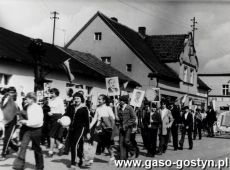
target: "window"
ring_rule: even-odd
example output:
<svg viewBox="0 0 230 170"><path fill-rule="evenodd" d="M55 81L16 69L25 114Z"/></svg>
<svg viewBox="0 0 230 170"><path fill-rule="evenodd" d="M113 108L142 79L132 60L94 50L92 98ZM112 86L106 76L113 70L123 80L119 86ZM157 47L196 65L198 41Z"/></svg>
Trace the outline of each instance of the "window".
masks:
<svg viewBox="0 0 230 170"><path fill-rule="evenodd" d="M184 82L187 82L187 74L188 70L187 66L184 67L184 71L183 78Z"/></svg>
<svg viewBox="0 0 230 170"><path fill-rule="evenodd" d="M194 69L191 69L190 72L190 83L192 83L193 85L194 81Z"/></svg>
<svg viewBox="0 0 230 170"><path fill-rule="evenodd" d="M104 62L106 64L110 65L111 63L111 57L109 56L103 56L105 57L101 57L102 62Z"/></svg>
<svg viewBox="0 0 230 170"><path fill-rule="evenodd" d="M132 70L132 64L126 64L126 70L129 72L133 71Z"/></svg>
<svg viewBox="0 0 230 170"><path fill-rule="evenodd" d="M100 32L95 32L94 35L94 40L102 40L102 33Z"/></svg>
<svg viewBox="0 0 230 170"><path fill-rule="evenodd" d="M223 95L228 95L229 93L229 85L227 84L223 84L222 87L222 91Z"/></svg>

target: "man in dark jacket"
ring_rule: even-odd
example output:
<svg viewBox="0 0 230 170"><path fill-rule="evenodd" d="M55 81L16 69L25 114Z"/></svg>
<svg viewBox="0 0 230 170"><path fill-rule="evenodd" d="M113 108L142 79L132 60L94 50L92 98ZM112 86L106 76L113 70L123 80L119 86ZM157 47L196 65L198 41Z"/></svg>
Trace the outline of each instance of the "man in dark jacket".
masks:
<svg viewBox="0 0 230 170"><path fill-rule="evenodd" d="M120 99L120 107L118 111L119 123L120 135L119 133L120 151L120 158L121 160L125 160L127 159L128 151L131 155L131 159L135 157L137 155L137 151L130 140L130 135L131 137L132 130L135 124L136 119L136 115L133 108L129 105L128 104L128 100L129 100L128 96L121 96Z"/></svg>
<svg viewBox="0 0 230 170"><path fill-rule="evenodd" d="M196 138L197 133L198 131L199 139L203 138L202 137L202 132L201 134L202 128L202 119L201 110L198 108L197 107L194 119L194 129L193 140L197 139Z"/></svg>
<svg viewBox="0 0 230 170"><path fill-rule="evenodd" d="M148 128L147 129L147 156L150 157L154 157L156 153L157 138L158 132L159 129L162 123L161 116L158 110L157 111L157 106L154 104L152 104L151 112L148 112L148 113L145 117L144 125L145 123Z"/></svg>
<svg viewBox="0 0 230 170"><path fill-rule="evenodd" d="M208 128L207 126L208 130L208 137L213 137L214 136L213 125L216 120L217 120L216 115L216 113L211 106L208 106L207 116L206 121L207 119L207 124Z"/></svg>
<svg viewBox="0 0 230 170"><path fill-rule="evenodd" d="M180 147L177 149L183 150L183 145L186 133L188 134L189 148L191 151L193 147L192 135L193 125L193 116L191 112L189 111L189 107L187 106L184 107L184 112L182 116L182 130L181 139L179 143Z"/></svg>

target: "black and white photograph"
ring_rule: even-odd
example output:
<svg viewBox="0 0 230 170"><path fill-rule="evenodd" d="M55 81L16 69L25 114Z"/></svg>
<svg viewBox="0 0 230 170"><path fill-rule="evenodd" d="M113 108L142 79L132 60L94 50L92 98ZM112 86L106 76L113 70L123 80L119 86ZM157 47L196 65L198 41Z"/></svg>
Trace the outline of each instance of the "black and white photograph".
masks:
<svg viewBox="0 0 230 170"><path fill-rule="evenodd" d="M177 169L190 170L229 170L230 166L230 21L230 0L0 0L0 170L48 170L52 169L63 170L87 169L92 170L119 170L136 169L173 170Z"/></svg>

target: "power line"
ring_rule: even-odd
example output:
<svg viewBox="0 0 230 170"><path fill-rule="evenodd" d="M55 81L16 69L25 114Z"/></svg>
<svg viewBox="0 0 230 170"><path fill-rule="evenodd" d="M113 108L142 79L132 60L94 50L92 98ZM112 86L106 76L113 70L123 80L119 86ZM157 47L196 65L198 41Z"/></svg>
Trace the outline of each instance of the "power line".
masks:
<svg viewBox="0 0 230 170"><path fill-rule="evenodd" d="M185 24L182 23L177 21L168 19L168 17L164 17L163 15L155 14L151 13L153 12L148 12L135 6L131 5L128 3L121 0L116 0L123 4L138 11L150 16L154 17L155 18L157 17L163 19L163 20L167 20L167 22L177 26L179 27L183 26L181 27L185 27ZM158 21L162 22L161 20Z"/></svg>

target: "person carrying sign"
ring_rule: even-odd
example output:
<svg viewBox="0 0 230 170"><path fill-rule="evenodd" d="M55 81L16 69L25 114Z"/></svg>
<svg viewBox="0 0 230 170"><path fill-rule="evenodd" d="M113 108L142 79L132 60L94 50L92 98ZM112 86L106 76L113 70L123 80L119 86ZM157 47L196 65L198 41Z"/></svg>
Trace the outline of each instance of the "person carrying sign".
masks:
<svg viewBox="0 0 230 170"><path fill-rule="evenodd" d="M130 138L132 131L132 130L136 123L136 115L134 109L128 104L128 100L129 100L128 96L121 96L119 100L120 100L120 107L118 111L119 123L120 135L119 133L120 151L120 159L122 160L126 160L127 158L128 153L132 154L130 158L132 159L138 156L138 152L131 142Z"/></svg>

